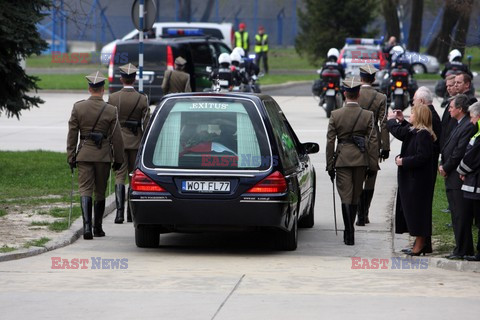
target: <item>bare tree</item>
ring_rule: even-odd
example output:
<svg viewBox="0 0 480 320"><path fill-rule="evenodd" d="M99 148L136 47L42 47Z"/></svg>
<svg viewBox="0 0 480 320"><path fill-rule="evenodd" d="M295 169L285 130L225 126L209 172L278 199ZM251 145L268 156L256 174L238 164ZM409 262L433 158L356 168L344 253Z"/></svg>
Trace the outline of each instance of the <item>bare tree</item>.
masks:
<svg viewBox="0 0 480 320"><path fill-rule="evenodd" d="M434 37L427 50L428 54L435 56L438 58L441 63L446 62L451 43L451 35L454 28L457 23L459 17L459 13L457 9L458 3L464 1L460 0L445 0L445 6L443 15L442 20L442 24L437 36Z"/></svg>
<svg viewBox="0 0 480 320"><path fill-rule="evenodd" d="M465 0L460 8L458 6L459 12L459 19L456 31L454 40L451 45L453 49L454 48L458 49L463 55L465 51L467 33L469 28L471 12L473 8L473 0Z"/></svg>
<svg viewBox="0 0 480 320"><path fill-rule="evenodd" d="M411 19L409 35L407 48L412 51L419 52L420 48L421 39L422 33L422 26L423 14L424 0L413 0L412 2Z"/></svg>
<svg viewBox="0 0 480 320"><path fill-rule="evenodd" d="M385 20L386 27L387 31L387 37L394 36L398 39L400 39L400 33L399 20L397 12L398 0L382 0L382 10Z"/></svg>

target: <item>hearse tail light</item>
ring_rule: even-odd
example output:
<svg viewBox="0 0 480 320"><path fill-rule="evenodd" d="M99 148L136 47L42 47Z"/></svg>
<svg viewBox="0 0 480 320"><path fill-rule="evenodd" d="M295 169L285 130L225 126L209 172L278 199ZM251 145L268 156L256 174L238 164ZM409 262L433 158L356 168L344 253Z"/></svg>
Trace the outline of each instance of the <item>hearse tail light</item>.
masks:
<svg viewBox="0 0 480 320"><path fill-rule="evenodd" d="M113 50L110 59L108 71L108 80L110 84L113 80L114 72L114 62L116 51L116 43L113 48Z"/></svg>
<svg viewBox="0 0 480 320"><path fill-rule="evenodd" d="M284 176L278 171L276 171L258 183L253 187L246 192L249 193L284 193L287 189L287 183Z"/></svg>
<svg viewBox="0 0 480 320"><path fill-rule="evenodd" d="M166 192L166 190L157 184L151 179L138 169L134 172L134 173L132 177L131 184L131 188L133 191L150 192Z"/></svg>

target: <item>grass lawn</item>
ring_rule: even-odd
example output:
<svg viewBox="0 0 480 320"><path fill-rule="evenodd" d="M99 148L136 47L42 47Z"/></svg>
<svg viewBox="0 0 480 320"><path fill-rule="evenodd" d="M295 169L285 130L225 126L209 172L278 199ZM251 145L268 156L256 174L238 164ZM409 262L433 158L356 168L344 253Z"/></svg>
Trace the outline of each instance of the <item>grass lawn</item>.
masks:
<svg viewBox="0 0 480 320"><path fill-rule="evenodd" d="M85 78L85 74L35 74L41 80L37 83L40 89L56 90L83 90L87 91L88 87L87 82ZM109 88L108 87L108 81L106 81L105 89Z"/></svg>
<svg viewBox="0 0 480 320"><path fill-rule="evenodd" d="M12 209L17 213L30 212L40 216L44 215L50 218L57 218L56 222L32 222L31 226L45 226L54 231L60 231L68 229L68 217L70 209L70 192L72 184L71 172L66 160L66 153L39 151L18 152L0 151L0 195L0 219L4 219ZM78 191L78 179L75 171L72 222L81 216ZM49 205L48 209L37 210L38 205ZM114 193L114 181L110 181L110 191Z"/></svg>

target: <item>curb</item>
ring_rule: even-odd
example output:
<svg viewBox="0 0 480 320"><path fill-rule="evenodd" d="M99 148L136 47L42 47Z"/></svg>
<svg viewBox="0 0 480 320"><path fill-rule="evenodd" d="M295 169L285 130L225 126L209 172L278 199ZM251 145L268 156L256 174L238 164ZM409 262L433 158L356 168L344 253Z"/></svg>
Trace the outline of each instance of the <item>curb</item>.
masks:
<svg viewBox="0 0 480 320"><path fill-rule="evenodd" d="M83 233L83 222L81 217L73 222L69 229L62 232L58 238L53 239L46 243L44 247L33 247L17 250L13 252L5 253L0 253L0 262L19 259L33 256L37 255L60 248L64 247L71 244L81 237ZM114 211L116 207L115 200L115 195L114 193L109 196L106 199L105 211L104 218Z"/></svg>

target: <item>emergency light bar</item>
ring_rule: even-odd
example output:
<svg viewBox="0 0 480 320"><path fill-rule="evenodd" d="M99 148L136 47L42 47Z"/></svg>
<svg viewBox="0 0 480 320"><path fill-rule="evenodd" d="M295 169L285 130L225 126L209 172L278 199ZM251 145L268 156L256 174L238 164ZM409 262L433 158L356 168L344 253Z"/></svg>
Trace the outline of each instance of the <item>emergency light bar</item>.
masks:
<svg viewBox="0 0 480 320"><path fill-rule="evenodd" d="M346 38L345 43L348 44L353 44L372 45L381 45L383 42L383 38L376 39L370 38Z"/></svg>
<svg viewBox="0 0 480 320"><path fill-rule="evenodd" d="M203 30L201 29L186 29L174 28L170 28L167 30L167 34L171 36L200 36L204 35Z"/></svg>

